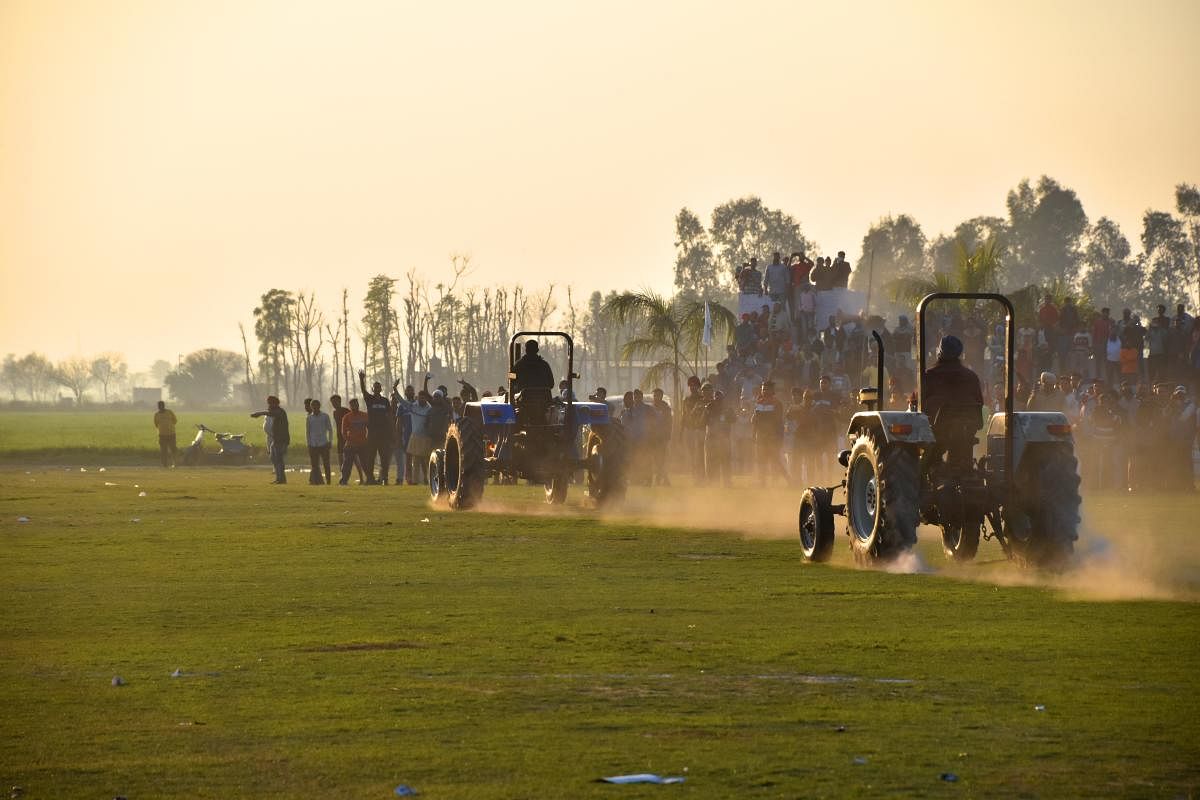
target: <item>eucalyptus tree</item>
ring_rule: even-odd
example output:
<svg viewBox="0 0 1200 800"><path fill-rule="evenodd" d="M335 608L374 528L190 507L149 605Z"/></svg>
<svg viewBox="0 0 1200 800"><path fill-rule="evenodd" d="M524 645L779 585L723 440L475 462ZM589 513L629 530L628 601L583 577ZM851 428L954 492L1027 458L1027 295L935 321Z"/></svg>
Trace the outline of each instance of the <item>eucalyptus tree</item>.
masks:
<svg viewBox="0 0 1200 800"><path fill-rule="evenodd" d="M262 295L260 306L254 309L255 333L259 343L260 363L260 372L273 395L279 396L281 383L285 381L286 357L292 338L291 315L295 300L290 291L272 289Z"/></svg>

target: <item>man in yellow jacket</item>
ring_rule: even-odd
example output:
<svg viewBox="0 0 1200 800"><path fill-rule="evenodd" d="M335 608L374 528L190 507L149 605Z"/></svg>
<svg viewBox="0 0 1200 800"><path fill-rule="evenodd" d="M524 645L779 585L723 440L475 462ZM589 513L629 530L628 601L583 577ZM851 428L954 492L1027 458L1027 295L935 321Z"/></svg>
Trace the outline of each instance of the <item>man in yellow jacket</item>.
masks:
<svg viewBox="0 0 1200 800"><path fill-rule="evenodd" d="M154 425L158 431L161 461L163 468L174 467L177 454L176 430L177 420L173 412L165 407L165 402L158 400L158 409L154 416Z"/></svg>

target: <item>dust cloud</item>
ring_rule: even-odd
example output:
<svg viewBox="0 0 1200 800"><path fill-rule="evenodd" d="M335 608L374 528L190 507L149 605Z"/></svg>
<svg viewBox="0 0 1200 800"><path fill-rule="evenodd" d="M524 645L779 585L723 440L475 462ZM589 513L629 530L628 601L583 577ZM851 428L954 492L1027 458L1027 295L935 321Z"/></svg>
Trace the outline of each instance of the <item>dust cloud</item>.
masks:
<svg viewBox="0 0 1200 800"><path fill-rule="evenodd" d="M1159 494L1129 496L1112 493L1084 498L1079 536L1072 565L1060 573L1023 568L1007 560L997 542L981 542L977 559L967 564L950 563L941 553L939 528L922 526L916 551L878 568L894 573L931 575L995 585L1037 586L1053 589L1069 600L1165 600L1200 601L1200 544L1195 521L1200 518L1200 496ZM711 488L675 485L668 487L632 487L621 507L600 512L587 508L582 486L573 486L567 506L484 498L479 511L531 515L599 516L607 521L733 532L752 539L795 540L799 562L797 515L802 490L791 486ZM854 569L842 518L835 518L836 538L833 564Z"/></svg>

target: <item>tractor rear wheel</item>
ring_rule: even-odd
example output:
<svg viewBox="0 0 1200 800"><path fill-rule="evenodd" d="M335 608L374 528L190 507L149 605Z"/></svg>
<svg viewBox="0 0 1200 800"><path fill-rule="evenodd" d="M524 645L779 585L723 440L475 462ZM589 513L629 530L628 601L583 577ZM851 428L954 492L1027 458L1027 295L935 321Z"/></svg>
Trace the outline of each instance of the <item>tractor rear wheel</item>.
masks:
<svg viewBox="0 0 1200 800"><path fill-rule="evenodd" d="M428 465L428 480L431 498L434 503L441 503L447 499L447 494L445 478L445 451L439 447L431 452Z"/></svg>
<svg viewBox="0 0 1200 800"><path fill-rule="evenodd" d="M1027 445L1016 475L1016 497L1017 527L1023 534L1010 536L1010 544L1015 555L1028 566L1053 570L1065 569L1073 554L1074 543L1078 536L1081 502L1077 461L1071 444L1048 443Z"/></svg>
<svg viewBox="0 0 1200 800"><path fill-rule="evenodd" d="M451 509L464 510L474 507L482 497L486 478L486 468L484 460L484 445L481 427L470 418L464 417L450 423L446 436L444 451L444 487Z"/></svg>
<svg viewBox="0 0 1200 800"><path fill-rule="evenodd" d="M881 444L870 434L862 433L855 440L851 449L847 469L847 515L851 546L857 560L866 563L893 559L912 548L916 541L920 484L918 457L909 446Z"/></svg>
<svg viewBox="0 0 1200 800"><path fill-rule="evenodd" d="M598 507L609 506L624 499L627 487L626 470L626 439L623 425L617 420L612 420L609 424L592 430L587 440L587 494Z"/></svg>
<svg viewBox="0 0 1200 800"><path fill-rule="evenodd" d="M831 557L834 540L834 524L831 506L831 493L827 488L809 487L803 494L799 509L798 524L803 556L806 561L825 562Z"/></svg>

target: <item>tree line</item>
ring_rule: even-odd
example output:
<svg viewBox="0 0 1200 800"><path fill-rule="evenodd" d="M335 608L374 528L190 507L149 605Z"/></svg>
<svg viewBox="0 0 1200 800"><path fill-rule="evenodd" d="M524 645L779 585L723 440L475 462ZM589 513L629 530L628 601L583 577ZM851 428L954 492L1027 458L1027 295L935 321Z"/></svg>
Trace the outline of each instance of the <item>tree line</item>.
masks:
<svg viewBox="0 0 1200 800"><path fill-rule="evenodd" d="M642 291L576 294L572 287L552 283L536 289L517 284L481 287L470 284L473 266L470 255L454 254L443 278L431 280L412 269L399 278L380 273L367 281L361 300L352 305L350 290L344 288L334 307L323 306L312 291L269 288L252 311L252 332L240 323L242 353L209 348L189 354L173 366L158 360L148 373L131 374L123 357L112 352L53 363L38 353L5 357L0 379L13 401L50 402L65 388L78 404L94 389L106 403L138 380L158 381L180 402L198 407L236 400L256 404L266 392L296 403L302 398L355 393L358 369L389 387L395 381L418 384L429 370L445 383L461 378L485 389L505 378L508 340L518 330L562 329L575 339L575 368L585 386L627 387L644 380L675 387L685 373L706 371L720 357L735 320L731 312L736 268L753 257L766 260L773 252L817 254L794 217L752 196L731 200L712 209L707 227L694 211L683 207L675 217L674 297ZM1025 298L1042 292L1146 310L1157 303L1200 302L1200 192L1195 185L1177 185L1174 210L1145 212L1137 254L1117 224L1105 216L1091 223L1075 191L1044 175L1036 183L1024 179L1006 195L1006 217L976 216L931 239L911 215L888 216L871 225L862 240L850 287L868 293L873 312L910 308L913 293L935 285L947 288L978 284ZM705 300L718 341L715 354L702 346ZM565 352L559 341L548 340L543 352L565 371Z"/></svg>
<svg viewBox="0 0 1200 800"><path fill-rule="evenodd" d="M1200 305L1200 191L1195 184L1176 185L1174 210L1149 209L1143 214L1138 253L1115 221L1103 215L1092 223L1075 191L1044 175L1035 182L1025 179L1006 194L1006 216L975 216L960 222L952 231L929 238L917 220L907 214L884 217L871 225L862 240L849 287L869 294L874 310L895 300L895 290L903 279L928 280L955 272L964 252L972 255L989 243L998 267L998 291L1015 292L1039 286L1052 294L1090 297L1100 303L1124 304L1143 314L1158 303ZM751 257L768 258L773 252L814 254L797 221L785 212L766 207L758 197L747 197L725 203L713 209L707 229L698 215L685 206L675 218L675 288L679 292L698 297L732 294L735 269Z"/></svg>

